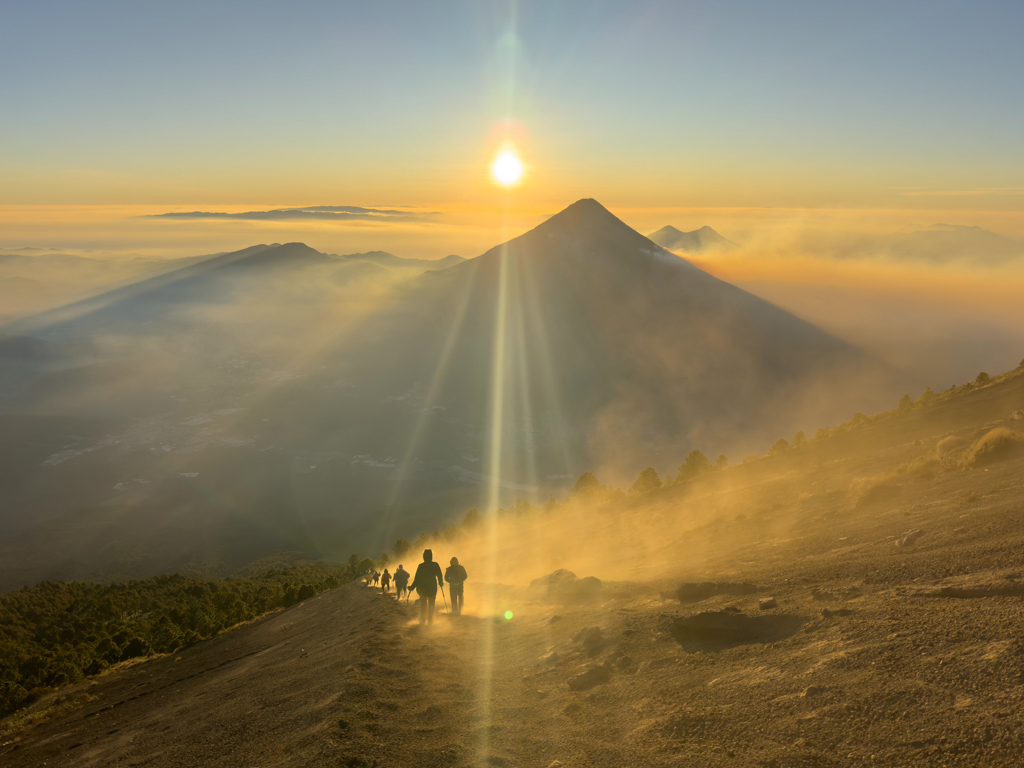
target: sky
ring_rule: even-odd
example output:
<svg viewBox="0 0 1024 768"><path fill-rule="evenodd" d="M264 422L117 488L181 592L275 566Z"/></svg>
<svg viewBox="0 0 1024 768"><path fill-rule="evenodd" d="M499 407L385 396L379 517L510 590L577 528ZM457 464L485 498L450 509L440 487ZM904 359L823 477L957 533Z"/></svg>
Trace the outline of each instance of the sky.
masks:
<svg viewBox="0 0 1024 768"><path fill-rule="evenodd" d="M975 226L1024 242L1024 4L1017 2L687 2L590 0L377 2L83 2L0 0L0 251L31 247L124 258L192 256L234 250L258 243L302 241L330 254L382 250L409 257L476 256L583 197L594 197L644 235L669 224L687 231L708 224L743 247L728 258L700 258L699 266L878 353L887 337L905 340L885 357L898 363L915 347L929 357L928 380L952 381L983 364L995 369L1015 362L1024 339L1024 257L1003 263L880 263L863 244L943 224ZM229 213L327 205L399 210L402 216L347 221L159 218L160 213L199 211ZM510 145L526 167L520 183L502 188L489 173L495 156ZM956 329L962 338L956 352L937 347Z"/></svg>
<svg viewBox="0 0 1024 768"><path fill-rule="evenodd" d="M618 208L733 207L1019 210L1024 192L1024 154L1021 150L1024 8L1020 3L888 2L433 2L39 2L3 0L0 93L0 203L7 205L384 205L473 210L506 202L486 171L502 140L513 138L528 169L513 204L535 214L590 196Z"/></svg>

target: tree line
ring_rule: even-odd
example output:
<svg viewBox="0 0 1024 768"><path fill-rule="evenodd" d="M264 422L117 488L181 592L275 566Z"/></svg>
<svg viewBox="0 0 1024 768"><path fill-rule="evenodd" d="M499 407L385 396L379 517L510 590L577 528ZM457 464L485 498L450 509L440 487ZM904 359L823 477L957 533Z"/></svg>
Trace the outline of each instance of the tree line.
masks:
<svg viewBox="0 0 1024 768"><path fill-rule="evenodd" d="M243 578L207 580L174 574L115 584L75 582L47 582L0 595L0 718L52 689L71 684L129 659L176 651L276 609L289 606L356 578L363 561L357 558L357 565L320 562L268 570Z"/></svg>

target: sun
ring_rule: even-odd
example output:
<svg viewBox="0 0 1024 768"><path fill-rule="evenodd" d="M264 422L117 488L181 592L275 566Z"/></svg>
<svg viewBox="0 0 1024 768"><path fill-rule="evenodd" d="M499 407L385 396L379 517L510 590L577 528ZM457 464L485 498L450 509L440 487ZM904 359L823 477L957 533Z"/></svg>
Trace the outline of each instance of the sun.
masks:
<svg viewBox="0 0 1024 768"><path fill-rule="evenodd" d="M505 186L510 186L516 183L521 177L523 170L522 164L518 157L511 151L505 150L498 155L493 164L491 169L494 177L499 183Z"/></svg>

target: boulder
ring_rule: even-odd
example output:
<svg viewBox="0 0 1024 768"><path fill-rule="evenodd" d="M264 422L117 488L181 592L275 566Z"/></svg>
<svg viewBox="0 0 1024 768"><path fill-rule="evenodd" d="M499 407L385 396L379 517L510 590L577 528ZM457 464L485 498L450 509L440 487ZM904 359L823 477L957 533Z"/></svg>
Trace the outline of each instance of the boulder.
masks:
<svg viewBox="0 0 1024 768"><path fill-rule="evenodd" d="M609 681L611 676L608 668L604 665L598 665L590 668L569 680L568 684L571 690L576 691L584 691Z"/></svg>
<svg viewBox="0 0 1024 768"><path fill-rule="evenodd" d="M585 604L597 602L602 598L603 583L595 577L578 578L573 572L563 569L559 569L551 574L534 580L530 584L528 591L530 599L561 604Z"/></svg>
<svg viewBox="0 0 1024 768"><path fill-rule="evenodd" d="M602 635L602 630L598 627L591 627L579 631L573 635L571 639L575 642L580 642L585 650L592 655L597 653L604 648L608 641Z"/></svg>

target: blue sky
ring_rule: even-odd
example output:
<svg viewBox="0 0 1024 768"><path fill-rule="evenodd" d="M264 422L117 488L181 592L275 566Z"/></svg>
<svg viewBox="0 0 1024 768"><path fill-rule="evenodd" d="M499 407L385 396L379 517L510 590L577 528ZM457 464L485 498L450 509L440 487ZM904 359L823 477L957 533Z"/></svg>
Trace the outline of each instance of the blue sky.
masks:
<svg viewBox="0 0 1024 768"><path fill-rule="evenodd" d="M293 2L2 2L0 170L11 182L3 192L3 203L247 203L458 204L480 192L484 168L507 121L514 121L534 186L523 195L557 196L578 188L620 197L623 204L715 205L914 205L904 192L982 195L996 207L1018 206L1024 163L1021 142L1024 6L1018 3L545 2Z"/></svg>

